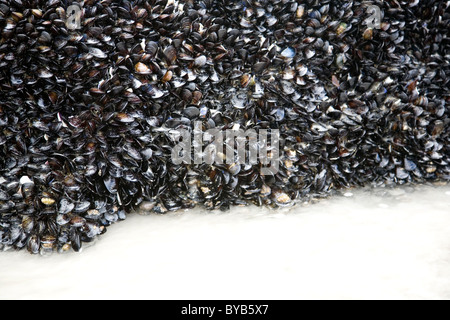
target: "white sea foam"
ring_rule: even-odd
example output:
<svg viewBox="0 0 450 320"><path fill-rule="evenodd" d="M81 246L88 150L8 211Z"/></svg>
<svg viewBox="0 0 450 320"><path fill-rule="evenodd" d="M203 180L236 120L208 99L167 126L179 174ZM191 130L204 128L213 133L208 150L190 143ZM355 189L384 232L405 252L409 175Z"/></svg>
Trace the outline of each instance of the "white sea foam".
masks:
<svg viewBox="0 0 450 320"><path fill-rule="evenodd" d="M416 192L403 188L368 193L355 189L344 196L324 200L310 206L300 206L290 210L274 211L252 207L237 207L228 212L209 212L198 209L187 212L144 216L133 214L126 221L116 224L93 245L84 249L82 253L55 254L48 256L32 256L25 252L0 252L0 299L326 299L450 299L450 186L420 187Z"/></svg>

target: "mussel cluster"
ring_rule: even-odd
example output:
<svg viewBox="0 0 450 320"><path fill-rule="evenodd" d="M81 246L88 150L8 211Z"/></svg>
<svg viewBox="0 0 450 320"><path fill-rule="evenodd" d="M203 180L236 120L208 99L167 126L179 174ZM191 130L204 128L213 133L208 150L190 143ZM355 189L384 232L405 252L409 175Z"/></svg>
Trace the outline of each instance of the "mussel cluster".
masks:
<svg viewBox="0 0 450 320"><path fill-rule="evenodd" d="M138 208L159 213L202 205L209 209L251 204L280 207L328 195L335 190L357 186L450 180L450 119L449 102L450 56L448 31L450 27L449 1L427 0L348 1L312 0L102 0L71 1L57 0L0 0L0 249L27 249L32 253L73 250L79 251L83 243L92 241L110 225ZM194 130L194 122L201 122L203 129L279 129L280 169L272 175L260 175L261 164L174 164L170 154L176 142L170 132L177 129ZM80 26L68 28L68 7L80 7ZM369 24L370 16L378 12L378 24Z"/></svg>

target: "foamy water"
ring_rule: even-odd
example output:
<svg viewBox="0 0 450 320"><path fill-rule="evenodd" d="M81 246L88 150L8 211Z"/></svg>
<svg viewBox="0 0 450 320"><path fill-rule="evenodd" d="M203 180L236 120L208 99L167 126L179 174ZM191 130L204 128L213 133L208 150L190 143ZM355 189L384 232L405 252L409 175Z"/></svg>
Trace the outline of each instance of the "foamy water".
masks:
<svg viewBox="0 0 450 320"><path fill-rule="evenodd" d="M252 207L239 207L227 212L211 212L198 209L186 212L144 216L133 214L124 221L113 226L93 245L84 249L82 253L53 254L49 256L33 256L25 252L0 252L0 299L450 299L450 186L428 187L404 188L366 192L361 190L348 192L345 196L330 198L308 206L298 206L294 209L276 211Z"/></svg>

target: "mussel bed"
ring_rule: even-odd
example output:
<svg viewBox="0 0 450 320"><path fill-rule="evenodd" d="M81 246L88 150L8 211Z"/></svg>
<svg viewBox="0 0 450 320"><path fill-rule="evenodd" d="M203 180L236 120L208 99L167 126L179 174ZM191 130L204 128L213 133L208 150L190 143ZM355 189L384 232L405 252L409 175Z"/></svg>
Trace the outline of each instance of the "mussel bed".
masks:
<svg viewBox="0 0 450 320"><path fill-rule="evenodd" d="M450 59L448 31L450 27L449 1L424 0L352 1L228 0L150 0L122 1L0 0L0 249L27 249L32 253L79 251L84 243L93 241L111 225L137 210L161 213L200 206L225 210L233 206L251 204L277 208L328 196L339 190L355 187L450 181L449 83ZM195 124L200 124L202 130L279 130L279 170L273 174L260 174L264 163L240 164L174 163L171 153L177 142L172 133L181 130L195 131ZM67 8L79 7L79 25L74 27L67 20L74 18Z"/></svg>

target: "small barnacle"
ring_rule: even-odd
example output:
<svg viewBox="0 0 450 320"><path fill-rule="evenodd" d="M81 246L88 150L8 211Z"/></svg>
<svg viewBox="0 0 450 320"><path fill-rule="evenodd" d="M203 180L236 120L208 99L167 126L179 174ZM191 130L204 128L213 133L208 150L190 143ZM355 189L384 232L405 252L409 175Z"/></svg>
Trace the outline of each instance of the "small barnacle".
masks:
<svg viewBox="0 0 450 320"><path fill-rule="evenodd" d="M141 74L149 74L151 73L151 69L148 66L141 62L139 62L135 65L135 69L136 73Z"/></svg>
<svg viewBox="0 0 450 320"><path fill-rule="evenodd" d="M340 35L345 32L348 26L346 23L343 22L339 24L336 30L336 34L339 35Z"/></svg>
<svg viewBox="0 0 450 320"><path fill-rule="evenodd" d="M55 203L55 199L48 197L43 197L42 199L41 197L41 202L45 205L50 206L54 204Z"/></svg>
<svg viewBox="0 0 450 320"><path fill-rule="evenodd" d="M367 28L363 33L363 38L366 40L371 40L373 36L373 28Z"/></svg>

